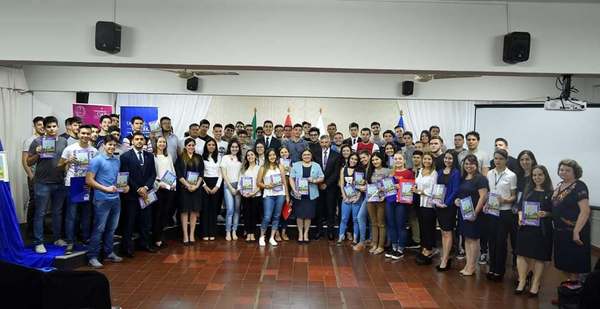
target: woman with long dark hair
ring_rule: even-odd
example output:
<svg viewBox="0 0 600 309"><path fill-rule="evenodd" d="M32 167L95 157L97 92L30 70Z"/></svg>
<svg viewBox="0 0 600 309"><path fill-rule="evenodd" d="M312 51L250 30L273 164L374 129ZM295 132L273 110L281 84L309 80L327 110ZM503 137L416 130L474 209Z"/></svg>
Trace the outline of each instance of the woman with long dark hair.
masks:
<svg viewBox="0 0 600 309"><path fill-rule="evenodd" d="M241 196L237 188L237 184L239 177L242 164L242 158L241 154L242 150L241 145L237 140L234 139L229 142L225 155L221 158L220 167L224 186L223 195L226 208L226 219L225 221L226 241L237 240L237 230L239 221L241 201Z"/></svg>
<svg viewBox="0 0 600 309"><path fill-rule="evenodd" d="M175 197L176 183L176 178L174 183L168 184L160 180L163 179L171 178L176 175L172 158L169 155L167 150L168 146L166 138L160 135L156 141L156 145L153 150L158 186L157 196L158 200L152 210L152 236L154 244L157 248L165 248L166 244L163 240L163 229L168 219L169 209L173 203Z"/></svg>
<svg viewBox="0 0 600 309"><path fill-rule="evenodd" d="M371 157L371 167L367 172L366 180L368 185L377 188L371 192L367 188L367 204L369 217L371 224L371 230L372 236L370 253L376 255L383 253L384 251L386 231L385 220L385 200L383 188L380 186L380 182L385 178L390 176L390 171L387 167L387 163L384 154L376 150Z"/></svg>
<svg viewBox="0 0 600 309"><path fill-rule="evenodd" d="M355 237L354 240L356 243L353 247L353 251L361 251L365 249L367 241L368 218L367 201L366 195L367 187L367 182L365 176L370 169L371 163L371 154L366 150L358 151L359 161L360 163L357 167L354 176L354 181L358 190L364 195L360 207L357 211L356 219L359 230L354 230ZM361 177L358 176L360 172ZM358 232L358 239L356 236Z"/></svg>
<svg viewBox="0 0 600 309"><path fill-rule="evenodd" d="M457 156L454 150L447 150L443 156L444 167L438 170L437 184L438 191L443 185L444 197L440 201L434 199L435 210L441 231L442 241L442 249L440 263L436 268L440 272L449 270L451 266L450 252L452 247L453 237L456 221L457 208L454 204L454 200L457 195L460 182L460 173Z"/></svg>
<svg viewBox="0 0 600 309"><path fill-rule="evenodd" d="M435 230L437 217L431 201L431 197L434 185L437 183L437 172L435 169L433 157L431 153L424 153L422 159L422 168L417 171L415 183L413 187L413 193L420 195L419 202L420 200L418 216L421 245L421 252L416 258L416 263L424 265L431 264L434 253L433 249L435 245Z"/></svg>
<svg viewBox="0 0 600 309"><path fill-rule="evenodd" d="M270 222L271 224L271 235L269 239L270 245L277 246L278 244L275 238L275 234L278 229L283 204L287 200L289 203L288 186L285 171L279 160L279 155L275 149L269 149L266 153L266 163L260 167L258 178L258 187L263 190L263 218L261 226L259 242L259 246L266 246L265 234Z"/></svg>
<svg viewBox="0 0 600 309"><path fill-rule="evenodd" d="M257 184L259 168L256 151L249 149L246 153L240 174L240 178L238 181L238 189L241 193L242 198L241 201L242 211L244 222L244 227L246 234L246 242L256 241L255 236L256 226L259 221L259 215L261 204L261 191Z"/></svg>
<svg viewBox="0 0 600 309"><path fill-rule="evenodd" d="M202 197L199 188L203 182L204 165L202 157L195 152L196 143L194 138L187 138L184 142L185 149L178 158L175 164L176 174L178 181L178 186L177 190L179 198L181 223L184 246L195 242L195 230L197 218L202 208Z"/></svg>
<svg viewBox="0 0 600 309"><path fill-rule="evenodd" d="M339 186L341 191L342 201L340 211L341 209L341 218L339 227L338 244L339 246L343 242L350 217L354 217L354 231L358 232L360 230L357 217L362 204L363 194L356 188L355 174L359 165L359 158L357 154L353 153L348 157L346 165L340 170ZM354 239L358 239L358 235L354 235Z"/></svg>
<svg viewBox="0 0 600 309"><path fill-rule="evenodd" d="M290 192L289 181L289 177L291 166L291 162L289 149L283 145L279 150L280 162L284 169L286 181L288 192L288 197ZM288 241L289 239L287 232L288 220L290 220L291 215L286 219L281 217L279 226L281 230L276 232L275 239L277 241Z"/></svg>
<svg viewBox="0 0 600 309"><path fill-rule="evenodd" d="M222 192L220 190L222 182L222 177L219 165L218 150L216 140L209 138L204 145L204 150L202 155L204 163L204 183L202 186L203 199L202 224L201 228L203 237L203 240L207 240L214 241L216 236L217 213L220 208Z"/></svg>

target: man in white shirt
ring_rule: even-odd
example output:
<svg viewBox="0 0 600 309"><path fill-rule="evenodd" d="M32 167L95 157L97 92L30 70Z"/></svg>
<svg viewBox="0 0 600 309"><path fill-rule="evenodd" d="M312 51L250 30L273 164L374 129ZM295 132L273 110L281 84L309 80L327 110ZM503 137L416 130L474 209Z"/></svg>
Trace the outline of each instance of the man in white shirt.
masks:
<svg viewBox="0 0 600 309"><path fill-rule="evenodd" d="M462 157L467 156L461 153L466 152L468 151L464 148L464 143L465 139L463 134L459 133L458 133L454 135L454 150L457 156Z"/></svg>
<svg viewBox="0 0 600 309"><path fill-rule="evenodd" d="M179 144L179 140L177 136L173 132L173 128L171 123L171 119L168 117L162 117L160 120L160 130L155 133L155 137L152 142L154 148L156 143L156 139L161 136L165 137L167 141L167 152L170 158L175 162L180 151Z"/></svg>
<svg viewBox="0 0 600 309"><path fill-rule="evenodd" d="M348 144L346 145L352 146L359 142L361 139L358 135L359 130L359 126L357 123L353 122L349 124L349 127L350 137L344 140L344 144Z"/></svg>
<svg viewBox="0 0 600 309"><path fill-rule="evenodd" d="M217 145L218 156L219 160L224 156L227 150L228 144L228 142L223 140L223 128L221 124L217 123L213 125L213 136L216 141Z"/></svg>
<svg viewBox="0 0 600 309"><path fill-rule="evenodd" d="M191 124L190 124L188 129L189 135L188 137L184 137L184 138L180 140L180 149L185 149L185 148L184 144L186 139L191 138L192 138L196 141L195 151L197 154L202 155L203 153L205 143L206 143L204 139L202 139L199 135L200 127L197 123L193 123Z"/></svg>
<svg viewBox="0 0 600 309"><path fill-rule="evenodd" d="M40 136L44 135L44 126L43 122L44 118L40 116L38 116L33 119L33 124L34 134L25 140L23 144L22 153L22 159L21 157L22 166L27 176L28 191L29 199L25 211L27 218L27 232L31 235L33 235L33 221L35 210L35 201L34 186L33 180L35 169L35 165L29 166L28 167L27 160L30 146L33 141Z"/></svg>
<svg viewBox="0 0 600 309"><path fill-rule="evenodd" d="M258 142L262 141L265 145L265 149L269 149L272 148L279 152L279 148L281 148L281 143L279 139L277 138L273 132L273 122L270 120L266 120L263 124L264 135L261 137L257 137L257 142Z"/></svg>
<svg viewBox="0 0 600 309"><path fill-rule="evenodd" d="M379 151L379 145L375 144L370 141L371 132L369 128L363 128L361 131L361 137L360 141L353 145L352 146L353 151L358 153L358 152L362 150L366 150L371 154L375 152Z"/></svg>
<svg viewBox="0 0 600 309"><path fill-rule="evenodd" d="M471 131L466 134L466 137L468 150L459 155L458 159L461 166L463 161L467 154L472 154L476 156L478 160L480 173L486 177L489 170L490 164L490 158L488 154L478 148L480 139L479 133L475 131Z"/></svg>

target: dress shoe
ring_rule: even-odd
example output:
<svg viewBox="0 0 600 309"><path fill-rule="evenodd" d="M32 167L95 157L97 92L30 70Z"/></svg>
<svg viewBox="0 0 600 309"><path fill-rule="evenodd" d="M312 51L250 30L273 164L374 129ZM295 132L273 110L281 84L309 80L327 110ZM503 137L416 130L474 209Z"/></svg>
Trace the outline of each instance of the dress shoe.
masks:
<svg viewBox="0 0 600 309"><path fill-rule="evenodd" d="M334 233L328 233L328 240L330 241L334 241L335 239Z"/></svg>
<svg viewBox="0 0 600 309"><path fill-rule="evenodd" d="M151 253L156 253L157 251L158 250L154 247L152 246L148 246L144 248L143 249L143 250L148 252Z"/></svg>

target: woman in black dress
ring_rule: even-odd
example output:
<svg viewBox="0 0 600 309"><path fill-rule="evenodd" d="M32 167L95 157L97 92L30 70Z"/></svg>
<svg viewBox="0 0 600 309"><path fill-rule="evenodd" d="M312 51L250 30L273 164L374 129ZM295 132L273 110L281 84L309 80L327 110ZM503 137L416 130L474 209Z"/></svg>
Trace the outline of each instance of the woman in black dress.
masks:
<svg viewBox="0 0 600 309"><path fill-rule="evenodd" d="M591 210L589 204L589 192L586 184L579 179L582 175L582 167L574 160L567 159L560 162L558 168L558 174L562 181L557 186L552 197L553 207L552 213L554 221L554 263L556 268L564 272L568 278L567 287L576 288L580 286L578 279L579 274L591 272L591 235L589 219Z"/></svg>
<svg viewBox="0 0 600 309"><path fill-rule="evenodd" d="M480 223L481 220L479 215L484 207L485 199L488 193L488 182L487 178L479 173L479 161L475 155L469 154L464 159L462 163L462 173L463 177L459 186L457 197L454 202L459 209L459 227L465 240L466 261L465 266L460 272L462 276L472 276L476 270L477 253L479 252L479 240L481 232ZM461 207L461 199L471 198L474 213L472 218L467 220L463 219L463 211Z"/></svg>
<svg viewBox="0 0 600 309"><path fill-rule="evenodd" d="M178 158L175 164L176 175L178 180L178 184L177 193L179 197L181 225L183 234L183 241L184 245L195 242L195 228L198 215L201 210L202 206L201 192L198 190L203 181L203 176L204 166L202 157L194 152L196 144L194 138L187 138L184 143L185 149ZM198 173L195 180L192 173Z"/></svg>
<svg viewBox="0 0 600 309"><path fill-rule="evenodd" d="M517 201L520 201L527 185L531 182L531 178L532 168L538 164L534 154L529 150L522 150L518 155L517 160L518 164L518 168L514 171L517 176Z"/></svg>
<svg viewBox="0 0 600 309"><path fill-rule="evenodd" d="M526 189L519 204L517 240L516 246L517 264L519 279L515 294L522 294L527 287L528 282L527 277L530 270L533 270L533 281L528 295L536 296L539 290L540 284L545 262L550 261L552 254L552 236L553 232L552 221L552 205L551 201L552 193L552 183L547 169L543 166L534 166L531 172L529 183L525 185ZM532 202L539 203L539 210L537 213L539 226L524 223L524 213L523 204Z"/></svg>

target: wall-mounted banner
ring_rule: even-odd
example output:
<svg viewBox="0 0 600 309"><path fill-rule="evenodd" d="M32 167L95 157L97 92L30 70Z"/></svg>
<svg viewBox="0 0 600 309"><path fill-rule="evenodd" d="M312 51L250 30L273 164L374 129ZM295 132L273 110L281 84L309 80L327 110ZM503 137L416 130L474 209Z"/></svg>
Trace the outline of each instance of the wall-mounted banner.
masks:
<svg viewBox="0 0 600 309"><path fill-rule="evenodd" d="M132 133L132 129L131 118L135 116L141 116L144 120L144 126L142 130L143 134L148 137L151 131L151 127L157 126L158 120L158 107L128 106L120 106L120 116L121 136L125 137Z"/></svg>
<svg viewBox="0 0 600 309"><path fill-rule="evenodd" d="M99 120L102 115L108 115L112 114L112 105L102 105L86 104L82 104L74 103L72 106L73 111L73 115L82 118L82 124L93 124L99 126Z"/></svg>

